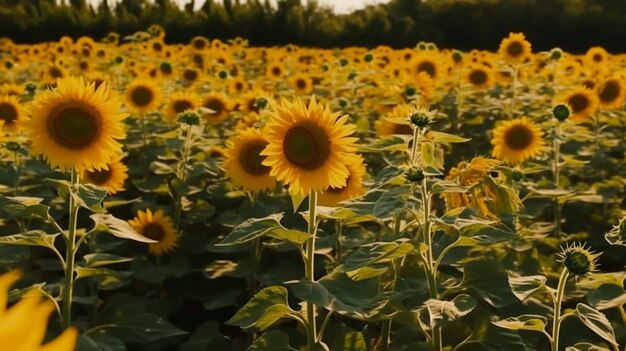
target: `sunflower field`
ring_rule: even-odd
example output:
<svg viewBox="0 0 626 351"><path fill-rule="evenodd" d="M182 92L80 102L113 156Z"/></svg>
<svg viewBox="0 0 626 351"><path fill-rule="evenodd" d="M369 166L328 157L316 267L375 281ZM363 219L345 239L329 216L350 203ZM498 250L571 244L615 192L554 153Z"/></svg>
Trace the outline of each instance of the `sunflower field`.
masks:
<svg viewBox="0 0 626 351"><path fill-rule="evenodd" d="M196 37L186 45L165 43L165 31L156 25L125 38L112 33L102 40L85 37L28 45L0 39L0 281L0 349L10 351L234 350L263 351L460 351L481 350L626 351L626 57L595 46L581 55L557 49L537 53L522 32L503 38L497 51L441 49L425 41L409 49L376 48L315 49L296 46L254 47L241 38L225 41Z"/></svg>

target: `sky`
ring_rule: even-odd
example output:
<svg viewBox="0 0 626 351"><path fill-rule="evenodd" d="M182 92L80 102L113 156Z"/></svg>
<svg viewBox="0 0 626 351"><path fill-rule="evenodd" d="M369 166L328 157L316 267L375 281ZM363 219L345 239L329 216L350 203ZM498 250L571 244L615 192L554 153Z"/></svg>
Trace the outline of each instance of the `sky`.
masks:
<svg viewBox="0 0 626 351"><path fill-rule="evenodd" d="M363 8L368 5L373 4L385 2L385 0L318 0L318 4L329 5L334 8L336 13L348 13L355 9L359 9ZM173 0L174 2L179 4L182 6L188 2L188 0ZM195 0L197 7L201 6L204 1L200 0ZM99 3L102 0L88 0L90 3L95 4Z"/></svg>

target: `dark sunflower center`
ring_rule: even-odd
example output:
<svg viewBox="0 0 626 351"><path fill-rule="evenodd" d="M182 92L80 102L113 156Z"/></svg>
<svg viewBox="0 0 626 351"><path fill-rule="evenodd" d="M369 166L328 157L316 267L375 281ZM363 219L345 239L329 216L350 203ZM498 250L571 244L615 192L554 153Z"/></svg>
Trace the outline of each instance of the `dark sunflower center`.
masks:
<svg viewBox="0 0 626 351"><path fill-rule="evenodd" d="M185 80L190 81L194 81L197 79L198 75L198 73L194 70L185 70L183 75Z"/></svg>
<svg viewBox="0 0 626 351"><path fill-rule="evenodd" d="M330 141L324 129L314 124L304 122L295 126L288 130L283 141L283 151L288 161L299 168L307 170L316 170L326 163L330 155Z"/></svg>
<svg viewBox="0 0 626 351"><path fill-rule="evenodd" d="M161 242L160 241L165 237L165 230L159 224L155 223L150 223L145 226L144 227L142 231L142 235L150 239Z"/></svg>
<svg viewBox="0 0 626 351"><path fill-rule="evenodd" d="M18 116L18 112L15 106L11 104L7 103L1 103L0 106L0 120L4 121L4 123L8 125L13 123L17 120Z"/></svg>
<svg viewBox="0 0 626 351"><path fill-rule="evenodd" d="M154 43L153 46L153 50L158 52L162 51L163 47L161 43Z"/></svg>
<svg viewBox="0 0 626 351"><path fill-rule="evenodd" d="M241 82L237 82L235 85L235 89L238 91L239 91L243 90L244 86Z"/></svg>
<svg viewBox="0 0 626 351"><path fill-rule="evenodd" d="M589 89L594 89L595 87L595 83L594 81L590 79L587 79L582 82L582 84L583 86Z"/></svg>
<svg viewBox="0 0 626 351"><path fill-rule="evenodd" d="M215 115L220 115L223 111L225 109L225 105L221 100L217 99L209 99L205 104L204 106L214 111L215 111Z"/></svg>
<svg viewBox="0 0 626 351"><path fill-rule="evenodd" d="M260 154L265 148L267 146L267 142L262 140L257 140L252 142L251 142L243 147L239 155L239 159L238 160L242 168L248 173L257 176L268 174L270 170L270 167L262 165L262 161L266 158Z"/></svg>
<svg viewBox="0 0 626 351"><path fill-rule="evenodd" d="M296 81L296 85L299 90L302 90L306 88L307 86L307 84L305 80L303 79L297 79Z"/></svg>
<svg viewBox="0 0 626 351"><path fill-rule="evenodd" d="M106 80L100 79L96 79L93 81L94 83L96 91L105 81Z"/></svg>
<svg viewBox="0 0 626 351"><path fill-rule="evenodd" d="M600 54L594 54L593 57L593 61L597 62L601 62L603 59L602 55Z"/></svg>
<svg viewBox="0 0 626 351"><path fill-rule="evenodd" d="M87 71L89 67L89 66L88 62L84 61L81 61L79 64L79 69L83 71Z"/></svg>
<svg viewBox="0 0 626 351"><path fill-rule="evenodd" d="M524 48L521 42L516 41L511 43L507 46L507 52L510 56L514 57L518 57L519 56L523 53L524 49Z"/></svg>
<svg viewBox="0 0 626 351"><path fill-rule="evenodd" d="M620 84L615 81L609 81L604 84L604 85L601 90L598 96L599 96L600 100L604 102L612 102L617 99L620 93Z"/></svg>
<svg viewBox="0 0 626 351"><path fill-rule="evenodd" d="M477 85L482 85L486 83L487 79L487 74L482 70L473 70L470 74L469 76L469 80L472 84Z"/></svg>
<svg viewBox="0 0 626 351"><path fill-rule="evenodd" d="M206 47L206 43L205 41L200 39L197 39L193 41L193 44L194 48L200 50L205 48Z"/></svg>
<svg viewBox="0 0 626 351"><path fill-rule="evenodd" d="M109 169L105 169L90 171L87 172L86 176L90 183L97 185L101 185L106 183L107 182L111 179L113 174L110 166Z"/></svg>
<svg viewBox="0 0 626 351"><path fill-rule="evenodd" d="M582 94L575 94L568 99L568 102L572 109L573 113L578 113L582 111L586 110L589 105L589 100L586 95Z"/></svg>
<svg viewBox="0 0 626 351"><path fill-rule="evenodd" d="M431 78L434 78L436 73L436 69L435 64L429 61L425 61L423 62L422 62L418 65L417 70L419 72L424 72L428 74Z"/></svg>
<svg viewBox="0 0 626 351"><path fill-rule="evenodd" d="M131 98L134 104L142 107L147 106L153 101L154 95L151 89L143 86L139 86L132 91Z"/></svg>
<svg viewBox="0 0 626 351"><path fill-rule="evenodd" d="M173 108L176 113L181 113L187 110L192 108L193 106L191 102L187 100L177 100L174 104Z"/></svg>
<svg viewBox="0 0 626 351"><path fill-rule="evenodd" d="M273 67L271 71L274 76L279 76L281 73L281 69L278 67Z"/></svg>
<svg viewBox="0 0 626 351"><path fill-rule="evenodd" d="M531 130L527 126L523 125L516 125L511 127L505 132L504 137L504 141L507 147L511 149L516 151L523 150L530 146L533 142L534 136Z"/></svg>
<svg viewBox="0 0 626 351"><path fill-rule="evenodd" d="M50 68L49 73L51 77L57 79L57 78L61 78L63 75L62 71L59 69L55 67L51 67L53 68Z"/></svg>
<svg viewBox="0 0 626 351"><path fill-rule="evenodd" d="M192 58L194 63L199 67L201 67L204 62L203 56L201 55L193 55L193 57Z"/></svg>
<svg viewBox="0 0 626 351"><path fill-rule="evenodd" d="M99 131L98 122L95 117L87 111L79 108L67 108L53 115L48 122L49 132L52 138L60 145L66 148L73 149L82 149L90 144L96 137Z"/></svg>

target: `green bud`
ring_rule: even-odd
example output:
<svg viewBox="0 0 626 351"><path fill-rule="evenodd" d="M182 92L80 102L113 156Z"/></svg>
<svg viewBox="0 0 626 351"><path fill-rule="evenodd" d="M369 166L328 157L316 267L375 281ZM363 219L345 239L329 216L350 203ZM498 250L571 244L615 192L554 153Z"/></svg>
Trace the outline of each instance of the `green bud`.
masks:
<svg viewBox="0 0 626 351"><path fill-rule="evenodd" d="M365 53L364 60L366 62L370 62L374 59L374 55L371 53L367 53L366 55Z"/></svg>
<svg viewBox="0 0 626 351"><path fill-rule="evenodd" d="M570 115L571 114L571 110L569 106L565 104L559 104L554 107L552 112L554 117L561 122L565 121Z"/></svg>
<svg viewBox="0 0 626 351"><path fill-rule="evenodd" d="M228 78L228 72L224 70L222 70L218 72L218 76L220 79L224 79Z"/></svg>
<svg viewBox="0 0 626 351"><path fill-rule="evenodd" d="M409 118L411 123L416 127L420 129L427 127L430 123L430 117L428 114L419 112L412 114Z"/></svg>
<svg viewBox="0 0 626 351"><path fill-rule="evenodd" d="M192 126L196 126L200 124L200 116L195 112L183 112L178 115L178 122L184 124Z"/></svg>
<svg viewBox="0 0 626 351"><path fill-rule="evenodd" d="M416 183L420 183L424 180L425 176L423 171L421 169L417 169L417 170L412 169L408 171L407 171L405 175L406 179L409 181Z"/></svg>

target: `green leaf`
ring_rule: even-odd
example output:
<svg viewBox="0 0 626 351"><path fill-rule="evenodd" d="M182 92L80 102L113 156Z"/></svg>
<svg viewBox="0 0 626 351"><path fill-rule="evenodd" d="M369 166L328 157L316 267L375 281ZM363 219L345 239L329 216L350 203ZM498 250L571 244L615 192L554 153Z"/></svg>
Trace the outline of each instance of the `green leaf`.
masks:
<svg viewBox="0 0 626 351"><path fill-rule="evenodd" d="M334 341L331 349L334 351L368 351L366 343L362 333L357 331L346 331L337 336Z"/></svg>
<svg viewBox="0 0 626 351"><path fill-rule="evenodd" d="M433 143L429 142L425 142L421 144L421 154L420 154L423 162L423 166L431 166L434 164L435 160L435 146Z"/></svg>
<svg viewBox="0 0 626 351"><path fill-rule="evenodd" d="M293 213L296 213L298 209L303 201L308 195L306 194L296 194L290 193L290 196L292 204L293 209Z"/></svg>
<svg viewBox="0 0 626 351"><path fill-rule="evenodd" d="M539 275L519 277L509 275L508 281L510 286L513 293L519 300L523 301L531 295L536 292L541 291L545 289L545 284L547 279L545 276Z"/></svg>
<svg viewBox="0 0 626 351"><path fill-rule="evenodd" d="M92 212L103 213L107 211L102 205L103 201L107 194L106 188L96 186L92 184L79 184L76 191L72 190L70 191L71 195L79 206L91 210Z"/></svg>
<svg viewBox="0 0 626 351"><path fill-rule="evenodd" d="M262 218L252 218L245 221L237 226L219 243L215 246L224 246L244 243L250 241L268 234L273 230L283 228L280 224L283 214L279 213L280 214L275 214Z"/></svg>
<svg viewBox="0 0 626 351"><path fill-rule="evenodd" d="M337 268L337 272L345 272L353 279L357 276L364 279L382 274L387 269L383 268L381 273L381 267L370 267L374 265L391 262L394 259L403 257L414 251L414 246L407 242L389 242L387 243L371 243L360 247L345 258L342 265ZM366 269L369 273L364 275L361 270Z"/></svg>
<svg viewBox="0 0 626 351"><path fill-rule="evenodd" d="M94 268L108 265L118 263L128 262L134 260L131 258L127 258L105 253L98 253L94 254L88 254L83 257L86 262L85 266L88 267Z"/></svg>
<svg viewBox="0 0 626 351"><path fill-rule="evenodd" d="M102 231L107 232L117 237L124 239L128 239L140 242L149 243L155 243L157 242L138 233L125 221L116 218L112 215L108 214L94 214L89 217L95 222L94 228L90 231Z"/></svg>
<svg viewBox="0 0 626 351"><path fill-rule="evenodd" d="M610 351L610 349L602 347L597 346L593 344L585 342L580 342L582 343L577 343L573 346L566 347L564 351Z"/></svg>
<svg viewBox="0 0 626 351"><path fill-rule="evenodd" d="M148 313L142 313L138 314L126 315L122 318L116 320L114 324L107 326L107 329L121 339L127 342L140 343L150 342L162 339L168 337L176 336L188 333L183 331L156 315Z"/></svg>
<svg viewBox="0 0 626 351"><path fill-rule="evenodd" d="M588 291L587 296L587 300L590 305L599 310L603 310L616 307L622 306L626 304L626 293L622 287L614 284L604 284L599 287L595 289Z"/></svg>
<svg viewBox="0 0 626 351"><path fill-rule="evenodd" d="M297 351L297 349L290 347L289 342L289 338L287 334L281 331L275 330L270 330L265 333L260 337L256 339L253 343L246 351Z"/></svg>
<svg viewBox="0 0 626 351"><path fill-rule="evenodd" d="M513 330L517 330L540 331L538 332L544 331L546 326L548 322L547 318L540 315L521 315L517 317L510 317L503 320L491 322L494 324L502 328Z"/></svg>
<svg viewBox="0 0 626 351"><path fill-rule="evenodd" d="M123 342L118 338L110 334L105 330L99 330L92 333L86 333L79 336L76 347L76 351L125 351L126 348Z"/></svg>
<svg viewBox="0 0 626 351"><path fill-rule="evenodd" d="M255 328L262 331L268 328L282 318L287 317L291 317L296 319L297 313L290 308L288 304L287 297L288 293L286 288L281 286L270 286L260 291L233 316L226 324L238 326L245 329L251 328Z"/></svg>
<svg viewBox="0 0 626 351"><path fill-rule="evenodd" d="M180 351L196 351L219 350L230 350L234 349L233 342L225 336L221 334L219 329L220 325L214 321L204 322L200 327L199 326L188 340L177 349Z"/></svg>
<svg viewBox="0 0 626 351"><path fill-rule="evenodd" d="M43 231L39 230L33 230L25 233L6 236L0 236L0 244L10 245L31 246L39 246L51 248L54 248L54 242L58 234L48 234Z"/></svg>
<svg viewBox="0 0 626 351"><path fill-rule="evenodd" d="M626 216L619 221L618 225L614 226L610 231L605 234L605 239L612 245L617 245L626 246Z"/></svg>
<svg viewBox="0 0 626 351"><path fill-rule="evenodd" d="M613 328L611 324L604 314L593 308L592 307L582 303L578 303L576 307L576 314L584 324L598 335L615 346L618 346Z"/></svg>
<svg viewBox="0 0 626 351"><path fill-rule="evenodd" d="M307 239L311 237L311 235L305 232L300 231L296 230L284 229L273 229L267 235L273 238L286 241L296 245L302 245Z"/></svg>
<svg viewBox="0 0 626 351"><path fill-rule="evenodd" d="M39 204L44 199L35 197L5 197L0 195L0 218L8 218L40 219L47 220L48 218L49 206Z"/></svg>
<svg viewBox="0 0 626 351"><path fill-rule="evenodd" d="M358 215L349 209L341 207L333 207L317 206L316 208L317 214L320 218L327 219L344 220L353 217Z"/></svg>
<svg viewBox="0 0 626 351"><path fill-rule="evenodd" d="M384 192L374 204L373 215L378 218L387 218L392 217L407 206L407 201L409 197L410 187L409 185L401 185Z"/></svg>
<svg viewBox="0 0 626 351"><path fill-rule="evenodd" d="M495 307L501 307L514 302L518 301L511 291L508 281L508 275L502 270L500 262L489 260L482 261L475 261L469 262L463 266L464 277L461 283L462 286L473 289L476 293L488 303Z"/></svg>
<svg viewBox="0 0 626 351"><path fill-rule="evenodd" d="M434 299L430 299L425 302L425 306L423 310L428 313L428 326L431 330L437 326L442 326L460 318L466 315L476 307L476 302L474 298L465 294L457 295L452 301L446 301Z"/></svg>
<svg viewBox="0 0 626 351"><path fill-rule="evenodd" d="M472 349L484 351L526 351L527 348L518 332L494 326L490 321L486 320L477 324L470 337L461 344L464 345L477 345Z"/></svg>
<svg viewBox="0 0 626 351"><path fill-rule="evenodd" d="M438 194L450 192L457 193L464 193L468 191L469 187L462 186L456 182L439 180L435 182L432 186L431 190L433 194Z"/></svg>
<svg viewBox="0 0 626 351"><path fill-rule="evenodd" d="M468 141L472 139L470 138L465 138L455 135L442 132L434 131L430 131L429 134L433 141L437 143L463 143Z"/></svg>
<svg viewBox="0 0 626 351"><path fill-rule="evenodd" d="M74 271L77 273L76 280L92 277L96 278L96 280L100 288L101 289L106 290L115 289L128 284L129 280L126 274L120 272L105 268L94 268L76 266Z"/></svg>

